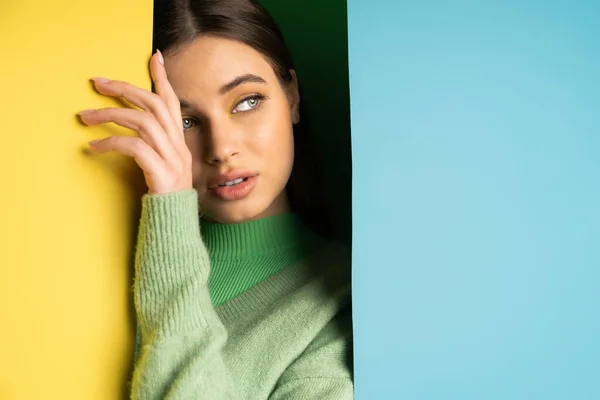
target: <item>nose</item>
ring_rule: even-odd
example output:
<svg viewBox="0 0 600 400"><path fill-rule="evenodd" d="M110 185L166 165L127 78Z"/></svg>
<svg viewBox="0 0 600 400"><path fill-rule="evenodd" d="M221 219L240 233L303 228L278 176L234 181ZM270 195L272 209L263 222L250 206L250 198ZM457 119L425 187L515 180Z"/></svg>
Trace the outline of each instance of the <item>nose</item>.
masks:
<svg viewBox="0 0 600 400"><path fill-rule="evenodd" d="M238 142L233 127L225 121L215 122L210 124L210 127L206 133L206 162L213 165L220 165L225 164L228 162L239 153Z"/></svg>

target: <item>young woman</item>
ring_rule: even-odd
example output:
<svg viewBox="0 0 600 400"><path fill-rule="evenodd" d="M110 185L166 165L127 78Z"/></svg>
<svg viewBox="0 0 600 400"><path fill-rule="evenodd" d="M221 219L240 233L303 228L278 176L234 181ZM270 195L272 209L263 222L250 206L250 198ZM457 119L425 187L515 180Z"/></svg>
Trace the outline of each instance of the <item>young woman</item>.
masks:
<svg viewBox="0 0 600 400"><path fill-rule="evenodd" d="M113 136L89 143L97 154L115 151L134 158L143 171L149 191L142 199L142 210L136 254L134 296L141 338L130 394L135 399L353 399L349 250L342 244L325 239L327 213L309 145L309 132L304 129L297 78L282 35L268 13L253 0L176 0L156 2L154 40L157 51L149 61L155 94L121 81L93 78L100 94L124 98L138 108L107 108L80 112L81 118L88 126L112 122L138 132L138 137Z"/></svg>

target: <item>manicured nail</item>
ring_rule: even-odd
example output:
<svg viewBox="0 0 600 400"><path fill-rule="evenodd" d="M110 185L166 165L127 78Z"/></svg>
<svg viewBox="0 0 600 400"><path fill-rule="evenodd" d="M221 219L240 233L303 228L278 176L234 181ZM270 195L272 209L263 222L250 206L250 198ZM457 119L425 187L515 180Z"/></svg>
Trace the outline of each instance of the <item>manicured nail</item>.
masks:
<svg viewBox="0 0 600 400"><path fill-rule="evenodd" d="M77 114L81 116L92 113L93 112L97 110L93 109L87 109L89 110L84 110L77 113Z"/></svg>
<svg viewBox="0 0 600 400"><path fill-rule="evenodd" d="M162 53L157 48L156 53L157 51L159 61L161 65L164 65L164 59Z"/></svg>
<svg viewBox="0 0 600 400"><path fill-rule="evenodd" d="M99 144L100 140L93 140L87 143L91 146L95 146L98 142Z"/></svg>
<svg viewBox="0 0 600 400"><path fill-rule="evenodd" d="M110 82L110 80L106 78L100 77L94 77L90 79L92 80L99 83L106 83Z"/></svg>

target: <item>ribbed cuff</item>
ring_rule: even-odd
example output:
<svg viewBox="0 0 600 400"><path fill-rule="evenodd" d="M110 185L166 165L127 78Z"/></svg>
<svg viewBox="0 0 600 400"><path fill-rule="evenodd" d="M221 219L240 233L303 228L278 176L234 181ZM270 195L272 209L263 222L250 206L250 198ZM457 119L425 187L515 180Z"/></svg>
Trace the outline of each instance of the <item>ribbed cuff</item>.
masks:
<svg viewBox="0 0 600 400"><path fill-rule="evenodd" d="M209 258L200 234L197 193L194 189L164 195L145 195L142 199L142 210L135 262L136 283L134 289L138 317L143 334L155 333L168 334L189 330L204 324L198 301L204 297L198 294L205 290L209 272Z"/></svg>

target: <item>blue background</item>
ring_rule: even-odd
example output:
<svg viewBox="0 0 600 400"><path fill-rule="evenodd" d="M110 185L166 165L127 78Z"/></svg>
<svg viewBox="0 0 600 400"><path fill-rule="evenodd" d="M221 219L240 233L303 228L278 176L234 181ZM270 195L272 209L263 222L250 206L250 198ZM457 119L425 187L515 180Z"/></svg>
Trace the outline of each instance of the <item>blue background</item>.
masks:
<svg viewBox="0 0 600 400"><path fill-rule="evenodd" d="M353 170L353 249L354 264L355 381L356 399L600 399L600 1L569 1L422 1L348 0L348 10Z"/></svg>

